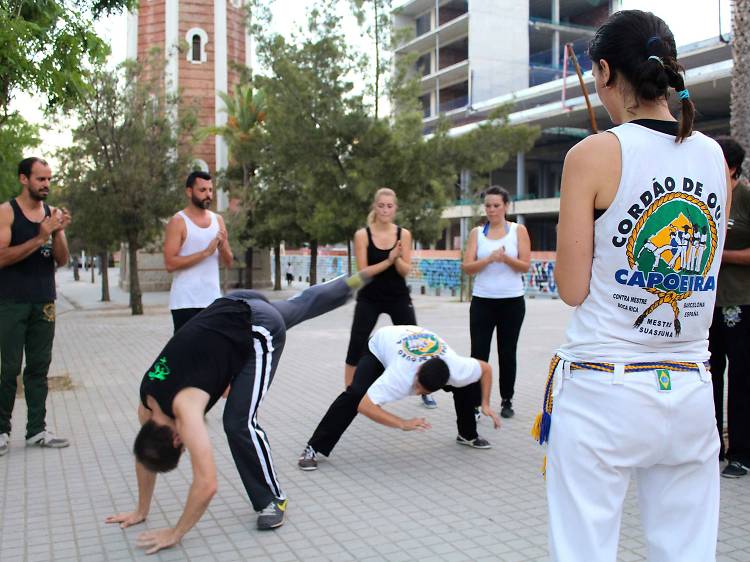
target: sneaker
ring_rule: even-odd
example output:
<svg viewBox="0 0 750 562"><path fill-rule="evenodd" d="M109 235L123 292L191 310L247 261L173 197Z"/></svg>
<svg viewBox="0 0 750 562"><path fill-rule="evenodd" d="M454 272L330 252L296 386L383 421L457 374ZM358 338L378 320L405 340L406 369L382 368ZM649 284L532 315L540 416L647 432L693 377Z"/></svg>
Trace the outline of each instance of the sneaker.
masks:
<svg viewBox="0 0 750 562"><path fill-rule="evenodd" d="M7 454L9 450L9 433L0 433L0 456Z"/></svg>
<svg viewBox="0 0 750 562"><path fill-rule="evenodd" d="M464 438L459 435L456 439L457 444L464 445L479 449L487 449L492 448L490 444L487 440L482 438L479 436L472 440L468 440Z"/></svg>
<svg viewBox="0 0 750 562"><path fill-rule="evenodd" d="M424 407L430 409L434 409L438 406L436 402L432 396L428 394L423 394L425 395L421 395L422 403Z"/></svg>
<svg viewBox="0 0 750 562"><path fill-rule="evenodd" d="M44 448L61 448L68 447L70 444L69 440L64 438L58 437L48 431L43 431L27 439L26 440L26 446L36 446Z"/></svg>
<svg viewBox="0 0 750 562"><path fill-rule="evenodd" d="M257 528L260 530L267 530L277 528L284 524L285 520L285 516L288 500L286 499L282 500L275 497L268 506L258 513Z"/></svg>
<svg viewBox="0 0 750 562"><path fill-rule="evenodd" d="M475 419L477 423L479 423L481 419L482 415L480 407L475 407L474 412Z"/></svg>
<svg viewBox="0 0 750 562"><path fill-rule="evenodd" d="M510 418L514 416L514 411L512 407L512 402L509 398L508 400L503 400L502 402L500 415L504 418Z"/></svg>
<svg viewBox="0 0 750 562"><path fill-rule="evenodd" d="M739 478L747 475L750 470L750 468L744 465L738 461L731 461L724 469L721 473L721 476L728 478Z"/></svg>
<svg viewBox="0 0 750 562"><path fill-rule="evenodd" d="M316 470L317 466L316 451L308 444L300 456L298 461L298 465L301 470L309 471Z"/></svg>

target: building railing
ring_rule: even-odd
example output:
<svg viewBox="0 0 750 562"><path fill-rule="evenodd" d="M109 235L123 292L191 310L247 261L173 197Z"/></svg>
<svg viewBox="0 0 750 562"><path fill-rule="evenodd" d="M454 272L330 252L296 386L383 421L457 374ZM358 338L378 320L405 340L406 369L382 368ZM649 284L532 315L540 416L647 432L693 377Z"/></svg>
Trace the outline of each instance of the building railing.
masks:
<svg viewBox="0 0 750 562"><path fill-rule="evenodd" d="M467 106L469 100L468 96L461 96L448 101L442 102L440 104L440 112L446 112L450 111Z"/></svg>

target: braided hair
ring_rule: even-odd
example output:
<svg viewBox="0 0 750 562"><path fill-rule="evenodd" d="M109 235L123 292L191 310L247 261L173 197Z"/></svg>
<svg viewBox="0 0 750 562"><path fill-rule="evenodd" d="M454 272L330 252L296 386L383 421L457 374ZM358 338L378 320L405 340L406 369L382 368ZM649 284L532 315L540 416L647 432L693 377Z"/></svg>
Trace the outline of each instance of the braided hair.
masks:
<svg viewBox="0 0 750 562"><path fill-rule="evenodd" d="M660 18L651 13L638 10L626 10L613 13L603 25L598 29L589 46L590 58L597 64L603 59L608 62L611 72L607 85L614 81L618 73L631 85L637 101L651 101L669 97L669 87L674 88L681 100L681 111L679 129L675 142L681 142L692 134L695 108L684 85L684 68L678 63L676 46L673 34L665 22Z"/></svg>

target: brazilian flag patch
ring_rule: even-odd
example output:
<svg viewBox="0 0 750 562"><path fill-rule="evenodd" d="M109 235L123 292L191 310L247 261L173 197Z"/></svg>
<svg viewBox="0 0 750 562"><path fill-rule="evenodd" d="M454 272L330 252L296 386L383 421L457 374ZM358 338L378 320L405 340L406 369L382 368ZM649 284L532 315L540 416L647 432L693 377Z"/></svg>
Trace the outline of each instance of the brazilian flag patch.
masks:
<svg viewBox="0 0 750 562"><path fill-rule="evenodd" d="M671 377L669 371L665 369L660 369L656 371L659 391L666 392L672 390L671 383Z"/></svg>

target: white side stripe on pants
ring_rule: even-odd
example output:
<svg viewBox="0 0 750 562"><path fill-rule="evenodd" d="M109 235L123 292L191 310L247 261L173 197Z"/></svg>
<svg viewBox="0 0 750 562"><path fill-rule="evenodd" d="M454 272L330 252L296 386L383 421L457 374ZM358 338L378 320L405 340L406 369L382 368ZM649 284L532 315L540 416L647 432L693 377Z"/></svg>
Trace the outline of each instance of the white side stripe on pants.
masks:
<svg viewBox="0 0 750 562"><path fill-rule="evenodd" d="M273 345L271 333L262 326L252 325L253 342L256 358L255 371L248 423L248 429L267 483L274 491L277 497L284 497L273 466L269 442L265 433L262 429L257 426L257 412L268 389L271 377Z"/></svg>

